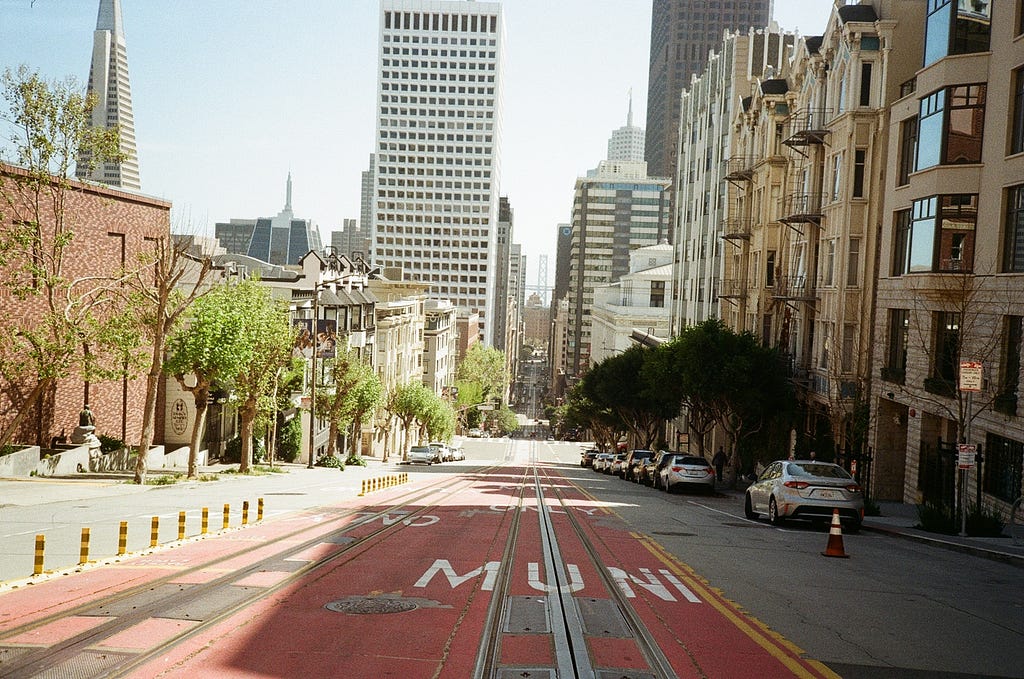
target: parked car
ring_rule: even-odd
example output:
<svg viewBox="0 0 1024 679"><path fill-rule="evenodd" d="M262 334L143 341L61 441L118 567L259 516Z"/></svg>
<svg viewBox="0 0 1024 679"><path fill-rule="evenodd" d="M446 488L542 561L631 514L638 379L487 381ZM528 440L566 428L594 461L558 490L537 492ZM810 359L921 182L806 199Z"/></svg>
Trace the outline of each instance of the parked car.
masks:
<svg viewBox="0 0 1024 679"><path fill-rule="evenodd" d="M592 466L595 459L600 452L597 448L593 448L587 450L581 451L581 467L585 467Z"/></svg>
<svg viewBox="0 0 1024 679"><path fill-rule="evenodd" d="M406 462L407 464L420 463L430 465L434 462L435 456L435 450L428 446L412 446L409 450Z"/></svg>
<svg viewBox="0 0 1024 679"><path fill-rule="evenodd" d="M848 530L855 531L859 529L863 520L864 504L862 489L845 469L835 464L811 460L781 460L770 463L747 490L745 496L745 515L753 520L765 512L772 524L778 525L788 518L820 520L828 519L837 508L841 519Z"/></svg>
<svg viewBox="0 0 1024 679"><path fill-rule="evenodd" d="M613 455L609 453L599 453L595 458L591 468L598 472L604 472L606 467L610 462Z"/></svg>
<svg viewBox="0 0 1024 679"><path fill-rule="evenodd" d="M673 492L676 488L685 487L713 492L715 487L715 471L709 462L702 456L676 454L660 469L660 485L668 492Z"/></svg>
<svg viewBox="0 0 1024 679"><path fill-rule="evenodd" d="M450 448L451 452L451 459L454 461L464 461L466 458L463 450L461 446L455 446Z"/></svg>
<svg viewBox="0 0 1024 679"><path fill-rule="evenodd" d="M669 451L664 450L656 452L656 454L644 461L638 474L641 477L640 482L657 489L662 487L660 471L664 468L664 466L671 462L675 456L683 454L675 451Z"/></svg>
<svg viewBox="0 0 1024 679"><path fill-rule="evenodd" d="M477 428L473 428L468 430L467 435L472 438L479 438L483 436L483 431Z"/></svg>
<svg viewBox="0 0 1024 679"><path fill-rule="evenodd" d="M653 456L654 452L646 449L632 449L628 454L622 466L620 476L626 480L638 481L638 471L640 466L645 460L649 459Z"/></svg>
<svg viewBox="0 0 1024 679"><path fill-rule="evenodd" d="M609 474L621 476L623 465L627 456L627 453L617 453L608 462L604 471Z"/></svg>
<svg viewBox="0 0 1024 679"><path fill-rule="evenodd" d="M451 460L451 450L446 444L439 442L432 442L427 445L435 452L435 459L434 461L438 463Z"/></svg>

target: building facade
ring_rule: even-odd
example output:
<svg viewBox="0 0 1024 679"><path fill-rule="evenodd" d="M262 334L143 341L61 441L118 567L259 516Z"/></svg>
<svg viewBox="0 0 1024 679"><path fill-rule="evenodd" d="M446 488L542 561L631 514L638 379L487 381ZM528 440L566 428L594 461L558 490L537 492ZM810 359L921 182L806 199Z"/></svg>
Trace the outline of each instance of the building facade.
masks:
<svg viewBox="0 0 1024 679"><path fill-rule="evenodd" d="M344 219L342 231L331 231L331 246L336 253L343 254L354 260L358 259L368 261L370 242L370 231L359 224L356 219Z"/></svg>
<svg viewBox="0 0 1024 679"><path fill-rule="evenodd" d="M95 97L97 103L92 112L92 126L98 128L118 127L119 133L119 150L124 158L118 162L104 162L92 166L91 156L87 152L80 155L77 170L78 178L125 189L137 190L141 188L127 56L120 0L100 0L87 88L89 94Z"/></svg>
<svg viewBox="0 0 1024 679"><path fill-rule="evenodd" d="M373 261L376 266L401 267L410 275L426 283L431 297L448 299L479 316L484 341L490 346L494 341L494 299L497 274L497 234L501 125L501 81L504 41L503 11L499 3L441 0L384 0L381 4L376 138Z"/></svg>
<svg viewBox="0 0 1024 679"><path fill-rule="evenodd" d="M507 196L500 196L497 228L495 287L493 313L494 331L493 346L500 351L506 351L507 341L506 335L509 329L508 317L514 301L511 297L511 287L513 283L512 244L514 233L514 212ZM514 268L518 269L518 261Z"/></svg>
<svg viewBox="0 0 1024 679"><path fill-rule="evenodd" d="M630 93L629 105L626 126L614 130L608 142L607 159L613 161L640 162L644 161L645 136L643 128L633 126L632 93Z"/></svg>
<svg viewBox="0 0 1024 679"><path fill-rule="evenodd" d="M457 341L456 308L449 301L428 299L424 305L425 320L424 329L424 369L423 378L424 384L436 394L440 396L448 395L451 387L455 385L455 377L457 352Z"/></svg>

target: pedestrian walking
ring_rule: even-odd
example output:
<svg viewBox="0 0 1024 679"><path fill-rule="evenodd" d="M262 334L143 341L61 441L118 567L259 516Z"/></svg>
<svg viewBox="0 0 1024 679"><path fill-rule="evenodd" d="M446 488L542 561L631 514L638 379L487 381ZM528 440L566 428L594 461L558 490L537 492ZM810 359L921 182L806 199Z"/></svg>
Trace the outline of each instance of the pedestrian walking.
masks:
<svg viewBox="0 0 1024 679"><path fill-rule="evenodd" d="M722 446L721 445L713 457L712 462L716 470L716 478L720 481L724 478L724 467L727 461L727 457Z"/></svg>

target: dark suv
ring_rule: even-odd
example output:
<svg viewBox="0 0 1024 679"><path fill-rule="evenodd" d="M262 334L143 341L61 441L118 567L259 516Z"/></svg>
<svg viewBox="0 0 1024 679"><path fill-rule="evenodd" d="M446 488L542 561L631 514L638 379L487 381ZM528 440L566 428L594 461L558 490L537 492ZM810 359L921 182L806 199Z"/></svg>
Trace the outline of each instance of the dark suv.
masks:
<svg viewBox="0 0 1024 679"><path fill-rule="evenodd" d="M637 473L640 465L653 456L653 451L642 449L634 449L628 455L622 467L621 477L626 480L637 481L638 479Z"/></svg>

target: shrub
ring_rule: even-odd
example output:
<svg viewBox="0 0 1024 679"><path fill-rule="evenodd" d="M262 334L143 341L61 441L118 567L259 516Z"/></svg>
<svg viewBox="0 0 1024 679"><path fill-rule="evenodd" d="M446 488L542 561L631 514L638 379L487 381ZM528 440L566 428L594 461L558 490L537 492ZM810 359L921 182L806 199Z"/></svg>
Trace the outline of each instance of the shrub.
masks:
<svg viewBox="0 0 1024 679"><path fill-rule="evenodd" d="M241 462L241 441L240 437L235 437L227 442L221 462L228 464L237 464ZM254 437L252 449L252 458L251 463L255 464L259 460L264 456L265 448L263 441Z"/></svg>
<svg viewBox="0 0 1024 679"><path fill-rule="evenodd" d="M917 506L919 522L917 527L926 531L950 535L954 535L958 532L956 518L951 508L936 505L929 503L925 503Z"/></svg>
<svg viewBox="0 0 1024 679"><path fill-rule="evenodd" d="M97 435L100 442L100 449L101 453L107 453L116 451L121 449L125 446L124 441L117 438L104 435Z"/></svg>
<svg viewBox="0 0 1024 679"><path fill-rule="evenodd" d="M966 520L966 532L968 536L979 537L1001 537L1004 526L1003 515L996 509L983 507L979 509L976 505L972 505L968 512Z"/></svg>
<svg viewBox="0 0 1024 679"><path fill-rule="evenodd" d="M295 417L283 425L278 432L277 450L275 456L277 461L292 463L299 457L301 445L301 439L302 435L300 418Z"/></svg>
<svg viewBox="0 0 1024 679"><path fill-rule="evenodd" d="M324 455L317 459L317 466L342 469L344 468L344 464L341 459L335 456Z"/></svg>
<svg viewBox="0 0 1024 679"><path fill-rule="evenodd" d="M350 455L345 461L345 466L366 466L366 461L360 456L354 455Z"/></svg>

